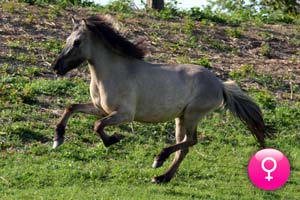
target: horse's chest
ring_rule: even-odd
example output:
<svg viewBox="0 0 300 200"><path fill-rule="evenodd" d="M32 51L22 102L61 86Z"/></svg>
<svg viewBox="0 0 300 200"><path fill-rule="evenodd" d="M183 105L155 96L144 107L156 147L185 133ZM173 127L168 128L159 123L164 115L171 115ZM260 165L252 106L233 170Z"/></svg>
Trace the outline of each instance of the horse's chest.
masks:
<svg viewBox="0 0 300 200"><path fill-rule="evenodd" d="M118 100L117 98L113 98L114 94L110 94L114 92L112 90L108 90L94 83L91 83L90 90L92 100L94 104L95 105L100 108L108 114L114 111L115 111L119 104L118 105Z"/></svg>
<svg viewBox="0 0 300 200"><path fill-rule="evenodd" d="M97 107L101 107L101 100L99 90L98 92L98 87L96 86L97 85L91 82L90 89L90 94L93 104L97 106Z"/></svg>

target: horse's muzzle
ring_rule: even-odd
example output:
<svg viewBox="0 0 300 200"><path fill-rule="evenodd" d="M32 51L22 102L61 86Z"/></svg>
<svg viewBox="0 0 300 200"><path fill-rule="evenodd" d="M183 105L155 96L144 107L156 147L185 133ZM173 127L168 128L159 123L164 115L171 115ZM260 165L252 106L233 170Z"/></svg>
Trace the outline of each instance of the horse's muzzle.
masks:
<svg viewBox="0 0 300 200"><path fill-rule="evenodd" d="M54 70L57 75L61 76L65 75L67 71L65 70L64 69L64 64L59 58L58 61L57 59L53 65L52 64L52 69Z"/></svg>
<svg viewBox="0 0 300 200"><path fill-rule="evenodd" d="M67 59L66 61L65 57L61 57L57 59L53 66L53 70L55 71L57 75L62 76L66 74L69 71L80 66L85 60L81 58L79 58Z"/></svg>
<svg viewBox="0 0 300 200"><path fill-rule="evenodd" d="M56 68L58 69L54 69L54 70L57 75L62 76L66 74L66 71L65 71L60 68Z"/></svg>

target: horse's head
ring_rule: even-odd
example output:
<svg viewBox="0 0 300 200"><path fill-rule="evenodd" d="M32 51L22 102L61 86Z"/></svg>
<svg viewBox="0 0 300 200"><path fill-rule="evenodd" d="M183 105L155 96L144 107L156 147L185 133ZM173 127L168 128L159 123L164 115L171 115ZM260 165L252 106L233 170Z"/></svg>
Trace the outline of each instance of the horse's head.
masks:
<svg viewBox="0 0 300 200"><path fill-rule="evenodd" d="M66 42L65 46L53 65L54 72L55 70L58 75L64 75L69 71L80 66L81 64L89 58L90 50L89 46L90 44L89 38L88 36L87 25L85 20L83 20L79 23L76 22L74 18L72 18L72 19L74 26L73 31L67 39Z"/></svg>
<svg viewBox="0 0 300 200"><path fill-rule="evenodd" d="M100 52L102 53L104 49L111 54L117 54L120 56L131 58L142 59L145 54L144 47L131 43L118 32L118 29L116 24L113 20L111 16L104 15L106 16L93 16L81 21L80 23L76 23L74 17L72 20L74 24L73 31L67 39L65 47L55 62L53 68L57 73L59 75L64 75L69 71L79 66L86 60L94 62L99 61L99 54L97 54L95 58L95 52Z"/></svg>

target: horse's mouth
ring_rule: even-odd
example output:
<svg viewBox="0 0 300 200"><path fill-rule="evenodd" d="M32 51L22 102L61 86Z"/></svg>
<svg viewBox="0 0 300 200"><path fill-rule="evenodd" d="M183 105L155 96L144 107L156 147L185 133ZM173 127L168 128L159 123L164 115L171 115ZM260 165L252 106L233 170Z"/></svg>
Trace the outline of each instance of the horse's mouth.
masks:
<svg viewBox="0 0 300 200"><path fill-rule="evenodd" d="M60 67L54 68L54 70L57 76L63 76L69 71L71 70L69 69L67 69L69 68L65 65Z"/></svg>
<svg viewBox="0 0 300 200"><path fill-rule="evenodd" d="M66 74L67 70L63 69L66 68L62 65L60 64L62 63L56 62L55 65L54 63L52 68L56 75L58 76L62 76Z"/></svg>
<svg viewBox="0 0 300 200"><path fill-rule="evenodd" d="M56 74L56 75L60 76L64 76L66 73L66 71L57 69L58 70L54 70Z"/></svg>
<svg viewBox="0 0 300 200"><path fill-rule="evenodd" d="M78 68L76 67L81 66L84 61L85 60L79 59L68 63L68 64L63 63L59 65L58 65L55 67L54 68L55 73L59 76L64 76L65 74L73 69Z"/></svg>

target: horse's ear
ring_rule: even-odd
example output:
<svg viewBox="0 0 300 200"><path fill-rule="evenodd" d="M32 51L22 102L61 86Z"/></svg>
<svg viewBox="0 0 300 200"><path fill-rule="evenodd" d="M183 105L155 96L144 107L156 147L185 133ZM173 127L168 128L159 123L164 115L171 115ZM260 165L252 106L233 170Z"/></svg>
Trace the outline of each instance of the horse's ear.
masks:
<svg viewBox="0 0 300 200"><path fill-rule="evenodd" d="M73 15L72 18L71 16L72 22L74 27L78 25L77 21Z"/></svg>
<svg viewBox="0 0 300 200"><path fill-rule="evenodd" d="M87 23L86 19L82 19L81 24L84 28L87 28Z"/></svg>

